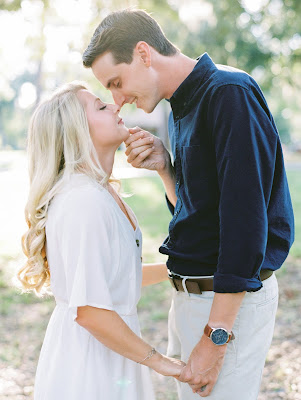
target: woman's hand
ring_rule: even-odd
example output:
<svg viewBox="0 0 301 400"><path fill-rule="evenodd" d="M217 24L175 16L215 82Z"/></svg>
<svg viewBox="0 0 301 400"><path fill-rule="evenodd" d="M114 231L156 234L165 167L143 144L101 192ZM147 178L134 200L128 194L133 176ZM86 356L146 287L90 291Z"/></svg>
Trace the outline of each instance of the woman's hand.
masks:
<svg viewBox="0 0 301 400"><path fill-rule="evenodd" d="M125 142L126 148L125 154L128 156L127 160L133 167L138 168L142 168L150 170L155 170L161 172L165 170L170 163L170 157L168 152L159 138L144 130L138 127L134 128L130 128L129 131L131 134Z"/></svg>
<svg viewBox="0 0 301 400"><path fill-rule="evenodd" d="M159 353L157 353L147 361L143 362L143 364L148 366L154 370L162 375L166 376L170 376L175 378L179 377L183 368L186 364L182 361L171 357L168 357Z"/></svg>
<svg viewBox="0 0 301 400"><path fill-rule="evenodd" d="M151 350L150 345L145 342L142 338L134 333L120 316L114 311L87 306L83 306L77 308L77 315L76 322L92 334L100 342L115 352L136 362L146 365L163 375L177 378L180 376L182 369L185 365L182 361L172 358L164 356L157 352L151 357L146 360L141 362L148 354Z"/></svg>

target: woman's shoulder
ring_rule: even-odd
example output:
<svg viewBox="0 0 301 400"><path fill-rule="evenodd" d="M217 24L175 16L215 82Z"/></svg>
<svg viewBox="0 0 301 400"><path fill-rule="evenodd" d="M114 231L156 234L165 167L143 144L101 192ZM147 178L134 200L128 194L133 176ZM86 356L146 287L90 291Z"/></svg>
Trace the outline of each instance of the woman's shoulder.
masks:
<svg viewBox="0 0 301 400"><path fill-rule="evenodd" d="M51 201L50 207L52 211L60 214L77 213L84 214L94 212L97 210L101 212L107 212L111 208L110 195L104 187L95 180L84 174L73 174L63 182L58 192Z"/></svg>

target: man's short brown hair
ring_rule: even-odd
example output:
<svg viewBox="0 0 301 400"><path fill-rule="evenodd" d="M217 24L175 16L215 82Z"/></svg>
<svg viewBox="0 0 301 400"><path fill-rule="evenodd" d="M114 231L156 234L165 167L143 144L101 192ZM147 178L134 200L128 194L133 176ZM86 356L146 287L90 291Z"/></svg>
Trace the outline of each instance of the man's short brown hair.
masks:
<svg viewBox="0 0 301 400"><path fill-rule="evenodd" d="M83 65L88 68L91 67L96 58L108 51L112 53L114 60L117 64L124 63L130 64L133 59L133 51L136 45L140 41L144 41L162 55L169 56L176 54L179 50L166 38L158 23L146 12L142 10L125 9L120 11L114 12L108 15L99 25L95 31L89 45L83 55Z"/></svg>

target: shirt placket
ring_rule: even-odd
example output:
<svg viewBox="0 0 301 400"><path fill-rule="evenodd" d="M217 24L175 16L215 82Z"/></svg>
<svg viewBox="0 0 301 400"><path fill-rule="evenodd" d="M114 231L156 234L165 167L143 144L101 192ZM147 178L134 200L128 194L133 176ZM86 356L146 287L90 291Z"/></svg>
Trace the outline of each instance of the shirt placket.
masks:
<svg viewBox="0 0 301 400"><path fill-rule="evenodd" d="M179 148L179 142L180 124L180 120L178 116L177 119L175 123L175 166L176 184L175 191L177 196L177 200L174 211L174 216L170 224L170 233L172 237L172 230L182 207L182 200L181 198L179 189L181 181L181 162Z"/></svg>

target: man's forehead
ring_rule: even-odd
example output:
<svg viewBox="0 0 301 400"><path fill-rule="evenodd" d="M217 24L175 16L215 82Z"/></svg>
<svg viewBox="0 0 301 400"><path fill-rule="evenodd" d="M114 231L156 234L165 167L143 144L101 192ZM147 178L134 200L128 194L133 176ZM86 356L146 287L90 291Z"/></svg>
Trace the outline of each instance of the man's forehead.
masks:
<svg viewBox="0 0 301 400"><path fill-rule="evenodd" d="M115 62L113 56L111 52L107 52L103 54L96 58L92 65L92 70L97 79L101 81L102 84L106 87L107 87L108 82L112 80L115 76L115 80L120 73L120 64L115 64Z"/></svg>

